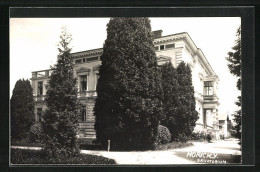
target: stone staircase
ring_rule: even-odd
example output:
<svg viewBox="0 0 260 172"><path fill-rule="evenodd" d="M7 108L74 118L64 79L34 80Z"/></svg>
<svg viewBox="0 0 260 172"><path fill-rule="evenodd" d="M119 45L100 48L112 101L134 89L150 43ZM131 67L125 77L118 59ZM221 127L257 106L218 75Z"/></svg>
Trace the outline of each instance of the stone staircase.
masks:
<svg viewBox="0 0 260 172"><path fill-rule="evenodd" d="M94 128L95 121L95 117L93 113L93 109L94 105L93 103L89 103L87 106L86 111L86 121L83 121L79 123L79 137L92 138L96 138L96 134Z"/></svg>

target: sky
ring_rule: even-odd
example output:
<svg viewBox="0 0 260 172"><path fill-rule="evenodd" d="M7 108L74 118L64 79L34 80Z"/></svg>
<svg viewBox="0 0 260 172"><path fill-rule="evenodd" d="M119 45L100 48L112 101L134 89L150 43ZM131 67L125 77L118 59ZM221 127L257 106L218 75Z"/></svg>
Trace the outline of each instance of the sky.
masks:
<svg viewBox="0 0 260 172"><path fill-rule="evenodd" d="M68 30L72 35L73 39L71 43L73 48L72 52L76 52L99 48L102 48L106 37L106 25L109 21L109 18L10 18L10 98L12 95L12 91L17 80L22 79L31 79L31 71L36 71L49 69L51 65L56 63L58 51L57 47L62 26L66 26ZM219 109L219 113L226 113L231 114L238 108L234 103L240 93L236 87L237 78L231 74L228 69L226 60L227 54L235 44L236 36L236 32L241 23L240 17L222 17L176 18L150 18L152 30L163 30L163 36L183 32L188 32L197 47L201 49L215 72L220 77L218 95L220 104Z"/></svg>

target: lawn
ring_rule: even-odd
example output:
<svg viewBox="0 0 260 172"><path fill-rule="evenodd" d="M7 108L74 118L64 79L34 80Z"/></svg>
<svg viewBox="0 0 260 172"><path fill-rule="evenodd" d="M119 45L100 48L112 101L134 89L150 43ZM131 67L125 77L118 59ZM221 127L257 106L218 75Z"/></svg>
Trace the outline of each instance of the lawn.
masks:
<svg viewBox="0 0 260 172"><path fill-rule="evenodd" d="M164 144L161 145L157 145L155 150L167 150L178 149L192 146L193 144L190 142L183 143L181 142L172 142Z"/></svg>
<svg viewBox="0 0 260 172"><path fill-rule="evenodd" d="M56 159L48 157L46 157L44 153L42 151L36 150L15 149L14 149L11 149L11 163L12 165L25 164L80 164L84 165L99 164L116 164L116 162L114 160L110 159L100 156L91 155L81 154L78 156L60 159Z"/></svg>

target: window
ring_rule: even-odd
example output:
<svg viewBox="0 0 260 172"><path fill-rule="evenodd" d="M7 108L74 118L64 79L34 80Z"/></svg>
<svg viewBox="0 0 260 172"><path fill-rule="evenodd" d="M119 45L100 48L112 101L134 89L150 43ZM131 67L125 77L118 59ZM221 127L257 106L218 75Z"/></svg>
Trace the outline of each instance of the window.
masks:
<svg viewBox="0 0 260 172"><path fill-rule="evenodd" d="M42 120L42 108L37 108L36 121L37 122L41 122Z"/></svg>
<svg viewBox="0 0 260 172"><path fill-rule="evenodd" d="M160 45L160 50L164 50L164 45Z"/></svg>
<svg viewBox="0 0 260 172"><path fill-rule="evenodd" d="M85 58L83 58L83 62L85 62Z"/></svg>
<svg viewBox="0 0 260 172"><path fill-rule="evenodd" d="M205 81L204 84L204 88L206 96L207 95L213 95L213 85L212 81Z"/></svg>
<svg viewBox="0 0 260 172"><path fill-rule="evenodd" d="M43 95L43 81L39 81L41 82L38 82L38 91L37 95Z"/></svg>
<svg viewBox="0 0 260 172"><path fill-rule="evenodd" d="M82 109L81 114L81 121L86 121L86 107L85 105Z"/></svg>
<svg viewBox="0 0 260 172"><path fill-rule="evenodd" d="M175 44L169 44L165 45L166 49L174 48L175 46Z"/></svg>
<svg viewBox="0 0 260 172"><path fill-rule="evenodd" d="M86 91L87 89L87 75L81 75L80 78L80 91Z"/></svg>
<svg viewBox="0 0 260 172"><path fill-rule="evenodd" d="M86 61L89 61L87 62L91 61L95 61L99 59L99 57L97 56L95 57L86 58Z"/></svg>
<svg viewBox="0 0 260 172"><path fill-rule="evenodd" d="M81 63L82 61L82 59L77 59L79 60L75 60L75 63Z"/></svg>

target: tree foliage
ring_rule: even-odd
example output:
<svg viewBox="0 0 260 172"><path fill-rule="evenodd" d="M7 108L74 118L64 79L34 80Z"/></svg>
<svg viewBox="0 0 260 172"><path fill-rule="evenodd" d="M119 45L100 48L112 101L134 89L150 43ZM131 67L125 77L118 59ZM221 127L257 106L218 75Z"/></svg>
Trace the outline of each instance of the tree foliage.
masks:
<svg viewBox="0 0 260 172"><path fill-rule="evenodd" d="M175 135L177 123L181 122L180 121L176 121L177 111L179 104L179 84L177 79L178 77L177 71L173 66L171 62L162 65L161 70L162 86L164 94L163 101L163 105L164 113L166 117L165 119L161 120L161 123L167 127L173 136L172 139L176 138L176 133Z"/></svg>
<svg viewBox="0 0 260 172"><path fill-rule="evenodd" d="M179 88L179 101L180 105L178 106L177 113L178 117L177 117L176 121L180 121L177 126L176 129L180 132L176 132L179 134L175 137L181 139L182 141L186 141L191 135L198 119L199 118L198 113L196 110L196 104L194 94L194 88L192 84L192 76L191 69L188 65L183 62L181 62L178 66L177 68Z"/></svg>
<svg viewBox="0 0 260 172"><path fill-rule="evenodd" d="M58 49L59 51L57 63L52 69L53 71L50 77L47 87L46 86L47 91L45 100L47 107L43 117L43 128L44 150L51 156L65 156L72 155L78 152L76 141L76 136L78 120L80 114L78 109L79 105L77 98L76 78L74 78L73 73L73 59L70 55L71 48L69 46L70 42L72 38L68 33L65 27L63 27L62 32L60 36L60 40Z"/></svg>
<svg viewBox="0 0 260 172"><path fill-rule="evenodd" d="M103 49L103 53L101 57L102 64L99 71L100 77L98 81L97 88L98 97L97 97L94 109L96 120L95 127L97 138L104 145L110 138L112 146L123 146L134 149L139 148L147 148L153 145L156 140L157 130L159 119L162 113L161 100L162 93L157 68L157 62L152 39L150 34L151 30L150 21L148 18L111 18L107 26L107 37Z"/></svg>
<svg viewBox="0 0 260 172"><path fill-rule="evenodd" d="M236 34L237 38L235 42L235 46L232 47L232 51L228 52L228 57L226 57L226 58L228 62L228 67L231 73L232 74L237 77L239 78L237 82L237 86L238 90L241 90L241 27L239 27Z"/></svg>
<svg viewBox="0 0 260 172"><path fill-rule="evenodd" d="M34 109L33 90L29 80L28 80L21 79L17 81L13 90L13 94L11 98L11 134L12 138L20 139L24 138L29 131L30 127L33 123L35 118L34 117Z"/></svg>
<svg viewBox="0 0 260 172"><path fill-rule="evenodd" d="M235 44L233 48L232 46L232 51L228 52L228 57L226 57L226 58L228 62L228 67L230 71L230 73L237 77L238 77L237 85L237 89L240 90L241 90L241 25L237 30L237 35L236 33L237 38L235 42ZM235 136L238 138L241 138L241 108L233 114L234 117L235 125L234 127L236 132ZM241 107L241 100L241 96L238 96L238 100L234 103L239 107Z"/></svg>
<svg viewBox="0 0 260 172"><path fill-rule="evenodd" d="M198 114L195 109L196 105L194 94L194 89L192 85L192 78L191 71L190 67L183 62L180 63L176 70L171 62L163 65L161 69L162 73L162 84L164 95L163 102L164 112L166 116L166 120L163 121L163 123L170 131L172 135L172 140L181 141L186 141L191 135L194 128L196 124L195 123L198 119Z"/></svg>

